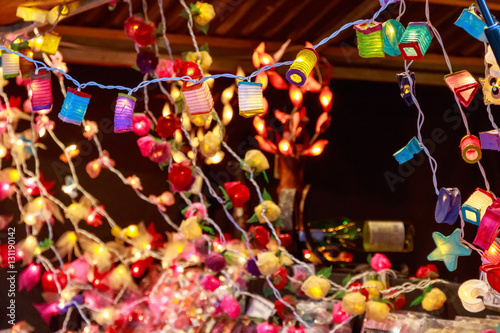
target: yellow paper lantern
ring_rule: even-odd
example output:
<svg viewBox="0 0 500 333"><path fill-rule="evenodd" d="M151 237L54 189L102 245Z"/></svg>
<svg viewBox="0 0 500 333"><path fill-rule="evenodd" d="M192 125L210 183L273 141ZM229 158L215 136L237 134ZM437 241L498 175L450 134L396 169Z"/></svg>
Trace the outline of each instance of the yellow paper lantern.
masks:
<svg viewBox="0 0 500 333"><path fill-rule="evenodd" d="M61 38L62 37L58 34L54 32L50 33L46 33L44 36L43 43L41 46L40 51L52 55L56 53L58 49Z"/></svg>
<svg viewBox="0 0 500 333"><path fill-rule="evenodd" d="M313 69L317 62L319 58L318 54L314 49L310 48L305 48L299 52L296 58L288 71L286 75L287 79L290 83L298 86L302 86L306 82L307 78Z"/></svg>
<svg viewBox="0 0 500 333"><path fill-rule="evenodd" d="M244 117L251 117L263 114L264 112L263 95L262 84L254 82L243 81L238 83L238 98L240 111L239 114Z"/></svg>

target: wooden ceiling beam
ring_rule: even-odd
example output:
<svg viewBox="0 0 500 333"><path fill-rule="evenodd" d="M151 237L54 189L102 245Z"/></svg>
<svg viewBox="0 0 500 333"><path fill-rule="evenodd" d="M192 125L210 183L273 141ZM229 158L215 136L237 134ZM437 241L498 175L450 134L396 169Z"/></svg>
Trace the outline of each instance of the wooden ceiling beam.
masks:
<svg viewBox="0 0 500 333"><path fill-rule="evenodd" d="M55 30L62 34L61 50L67 63L76 63L106 66L116 66L131 67L135 64L136 54L132 42L127 39L121 30L59 26ZM359 57L357 47L333 47L323 46L318 50L321 56L326 58L333 66L334 70L333 75L335 79L369 80L386 82L394 79L395 74L404 70L402 57L390 57L366 59ZM208 43L214 60L211 72L234 72L239 64L247 73L254 70L251 61L252 52L261 41L207 36L197 36L199 44ZM441 54L426 54L424 58L413 63L411 69L417 73L420 83L433 84L444 84L443 76L448 73L444 58ZM483 58L463 57L450 57L451 62L456 70L466 69L477 76L484 72ZM172 34L166 34L168 38L176 56L180 58L180 53L192 49L191 39L188 35ZM302 45L290 45L283 57L283 60L292 60ZM266 42L266 49L271 54L283 45L279 42ZM286 68L282 67L277 70L283 73ZM165 50L161 47L161 53L166 54ZM162 44L161 38L157 41Z"/></svg>
<svg viewBox="0 0 500 333"><path fill-rule="evenodd" d="M430 5L431 4L446 5L460 7L467 8L471 5L471 1L469 0L429 0ZM492 10L500 11L500 3L495 3L491 1L488 2L488 7ZM414 2L426 2L426 0L409 0L407 1Z"/></svg>

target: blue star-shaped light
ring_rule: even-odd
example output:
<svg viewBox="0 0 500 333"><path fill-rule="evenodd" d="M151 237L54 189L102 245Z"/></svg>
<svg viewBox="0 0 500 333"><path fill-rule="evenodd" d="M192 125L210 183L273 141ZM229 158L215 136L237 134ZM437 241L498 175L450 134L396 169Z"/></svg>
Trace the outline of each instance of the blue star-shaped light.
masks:
<svg viewBox="0 0 500 333"><path fill-rule="evenodd" d="M465 245L461 244L460 239L461 233L460 229L455 229L453 233L449 236L445 236L438 232L433 232L432 236L434 241L436 245L436 249L428 255L427 259L431 261L435 261L439 260L444 262L446 267L450 271L454 271L457 267L457 257L462 256L467 256L471 254L471 250Z"/></svg>

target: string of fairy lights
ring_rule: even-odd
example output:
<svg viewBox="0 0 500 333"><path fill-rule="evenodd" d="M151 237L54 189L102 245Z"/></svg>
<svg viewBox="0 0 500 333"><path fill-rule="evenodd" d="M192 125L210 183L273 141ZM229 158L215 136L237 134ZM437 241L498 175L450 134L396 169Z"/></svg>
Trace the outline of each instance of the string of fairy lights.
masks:
<svg viewBox="0 0 500 333"><path fill-rule="evenodd" d="M147 89L148 85L157 84L171 102L173 97L162 87L161 83L188 82L194 85L200 85L208 80L226 78L249 82L260 73L282 66L297 65L294 61L280 62L260 68L247 76L235 75L229 73L207 76L197 79L188 76L148 79L149 75L145 74L143 81L133 88L116 85L103 85L93 81L81 83L59 68L34 60L22 53L0 46L1 51L16 55L34 64L36 74L43 70L51 72L57 72L76 86L75 96L87 87L94 86L101 89L125 91L130 97L144 87L145 112L156 123L156 119L148 106L149 99ZM13 154L18 175L28 175L40 190L40 197L35 200L26 190L24 186L15 189L17 204L22 217L27 215L21 198L26 198L29 204L38 200L42 203L47 199L54 203L65 213L72 211L70 206L66 206L46 189L40 178L40 162L34 142L37 135L35 113L32 112L30 121L33 138L29 143L35 162L35 172L31 171L19 155ZM308 271L312 275L316 274L310 266L296 258L283 248L277 231L266 214L267 206L260 188L251 167L247 164L222 139L221 144L234 159L238 161L249 174L249 181L253 186L263 209L261 215L267 226L271 231L282 254ZM110 161L95 133L91 137L100 154L97 162L113 173L126 185L130 185L139 198L157 207L161 216L174 230L179 231L178 227L161 208L157 198L144 195L136 179L124 176ZM182 121L181 128L193 153L191 163L197 175L202 179L210 194L220 205L228 219L243 235L248 252L252 260L257 260L250 243L250 236L236 221L225 205L225 201L212 186L208 178L196 163L197 149ZM95 212L102 215L112 229L119 227L113 219L91 194L80 185L75 167L71 158L71 146L67 146L58 139L53 130L53 125L46 128L47 133L60 148L66 157L75 187L89 201ZM87 238L94 243L97 252L112 252L120 264L114 269L120 274L128 270L128 265L134 259L125 257L119 252L107 247L97 236L79 227L77 222L70 219L75 233ZM88 304L80 304L64 293L57 279L55 279L58 294L62 300L60 304L67 306L71 305L64 320L62 331L66 330L74 306L86 324L83 332L88 332L92 324L90 318L85 314L85 310L99 311ZM433 175L433 184L438 196L437 176L437 163L423 143L421 131L425 118L413 90L414 81L409 79L410 95L418 111L417 134L421 147L428 157ZM310 49L301 51L302 57L311 57L315 54L314 50L337 36L341 31L357 25L370 24L390 5L399 1L391 0L384 3L371 19L357 21L346 24ZM46 270L55 275L61 270L67 277L69 287L71 283L70 272L64 268L64 258L59 254L57 243L48 247L55 255L60 268L55 268L51 261L41 253L36 253L36 258ZM423 280L417 284L408 283L379 291L385 298L393 297L395 293L406 293L415 290L423 290L435 283L447 283L442 280ZM267 275L266 279L275 297L285 305L293 314L295 319L308 329L314 332L314 328L301 317L293 306L286 301ZM223 233L218 224L207 216L205 208L204 217L216 230L219 235L222 250L233 252L244 262L245 258L240 252L229 248ZM438 31L430 22L429 4L427 0L425 12L428 24L441 46L449 71L453 73L452 67ZM193 29L193 17L184 0L180 0L188 15L188 27L198 59L202 59ZM242 295L259 299L260 296L241 290L224 271L226 279L236 295ZM162 0L158 0L163 27L162 33L171 61L173 58L166 32ZM140 256L151 257L162 260L163 256L161 252L146 247L142 249ZM464 239L464 220L460 211L461 225L461 241L483 256L483 251L475 247ZM113 303L117 303L130 285L130 281L121 281L122 286ZM224 125L217 113L212 112L217 124L220 138L224 137ZM8 114L8 134L13 139L17 138L13 124L12 115ZM165 270L152 288L153 295L167 277L169 271ZM329 298L334 298L337 292L350 290L345 287L328 280L335 294ZM455 97L468 136L470 132L460 101ZM48 240L53 240L53 228L48 218L43 216L48 229ZM477 162L484 179L486 190L490 193L490 188L483 166ZM36 246L36 235L27 228L26 244L33 240ZM293 81L305 81L305 77L300 77L300 70L288 78ZM352 277L347 285L374 272L366 272ZM333 333L355 317L351 316L329 331ZM500 133L488 105L487 110L492 125ZM401 0L398 20L403 15L406 8L403 0ZM405 62L404 71L409 78L411 62ZM200 203L206 207L205 199L199 190L197 196ZM181 197L189 207L194 202L181 193ZM1 91L7 109L11 109L7 95ZM174 328L172 324L161 332L182 331ZM126 238L124 242L134 247L136 242ZM147 1L142 1L144 13L147 13ZM150 296L146 296L134 302L138 305ZM60 79L61 91L65 94L64 82ZM132 2L128 0L130 15L132 17ZM83 128L90 127L89 122L82 121ZM130 226L126 231L135 231L136 226ZM381 275L393 272L388 270L378 273ZM173 162L170 155L169 172ZM184 266L189 267L192 263L188 261ZM76 234L67 233L67 237ZM188 299L189 293L182 301ZM362 288L378 288L374 286ZM203 72L198 62L199 70ZM361 286L353 289L360 290Z"/></svg>

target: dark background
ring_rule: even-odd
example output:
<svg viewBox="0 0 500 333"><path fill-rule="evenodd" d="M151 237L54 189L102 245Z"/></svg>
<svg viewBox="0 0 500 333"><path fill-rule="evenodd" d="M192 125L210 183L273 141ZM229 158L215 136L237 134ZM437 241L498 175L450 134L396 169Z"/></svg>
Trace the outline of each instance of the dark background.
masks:
<svg viewBox="0 0 500 333"><path fill-rule="evenodd" d="M392 154L407 144L416 133L417 110L414 106L408 107L399 95L399 90L395 78L394 83L380 83L364 81L332 81L330 87L333 92L332 123L328 131L319 137L330 141L321 156L307 158L305 181L311 188L306 204L305 222L345 216L357 221L368 219L395 219L410 222L415 226L415 251L402 255L388 255L396 267L405 264L409 266L410 275L414 275L419 266L428 264L426 257L435 247L431 235L434 230L449 236L459 225L458 221L454 226L436 224L434 217L434 210L437 198L432 183L432 176L427 158L422 152L408 163L399 166ZM477 187L485 188L478 166L465 163L461 158L459 144L465 132L453 95L447 87L420 86L416 72L418 98L426 117L422 133L426 145L438 162L438 187L459 187L464 201ZM74 160L82 185L101 202L112 217L122 227L143 221L147 224L154 222L158 231L169 230L155 207L141 200L111 172L103 170L98 178L91 180L83 169L88 162L98 157L97 149L83 137L81 127L63 123L57 117L63 100L53 77L54 108L49 117L56 122L55 134L67 145L78 144L82 153ZM145 194L160 194L168 189L167 172L159 169L157 165L140 155L135 133L116 134L112 133L113 114L117 91L88 87L84 91L93 95L85 119L99 122L102 145L116 162L116 167L127 177L134 174L141 178ZM124 69L69 65L69 74L81 82L94 81L104 84L117 84L132 87L141 82L142 75L132 69ZM48 149L39 151L44 177L49 180L56 180L55 195L67 205L72 201L61 190L65 176L70 174L67 165L58 160L61 152L48 135L40 140ZM232 100L235 114L227 129L229 145L241 156L249 149L258 148L251 120L237 116L237 97ZM17 320L26 320L37 325L36 332L48 332L31 303L42 303L41 287L37 286L29 293L23 291L17 293ZM435 262L443 278L457 283L479 276L480 257L474 252L470 257L459 257L457 271L448 272L442 262ZM221 185L226 181L244 179L227 153L221 164L203 167L213 185ZM482 101L482 95L479 91L467 112L472 135L492 128ZM496 191L500 183L498 172L499 152L484 150L482 162L488 176L492 191ZM270 121L274 108L289 113L292 107L286 91L276 91L270 86L265 93L271 109L265 119ZM304 101L311 123L309 133L313 132L315 121L322 111L315 94L306 94ZM230 233L232 228L215 200L211 200L210 215ZM150 109L159 117L165 100L153 85L150 91ZM222 109L218 97L223 89L234 81L227 79L216 80L213 92L219 114ZM84 226L105 240L113 239L105 222L101 227ZM180 211L186 205L176 196L177 205L168 208L167 212L176 222L180 222ZM26 97L26 91L12 80L5 89L9 95ZM17 211L16 202L7 200L0 203L1 214ZM272 179L272 172L267 172L272 181L266 187L277 203L276 190L277 180ZM3 295L0 304L1 328L9 327L3 320L7 300ZM466 240L473 241L477 227L466 223ZM55 239L71 226L55 222ZM143 112L142 94L138 92L135 112ZM19 242L23 237L23 228L20 224L16 229ZM247 208L250 215L256 203L255 195ZM273 170L274 157L266 153L270 162ZM6 281L2 270L0 281ZM259 178L259 183L264 186L263 178Z"/></svg>

